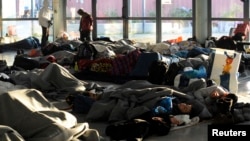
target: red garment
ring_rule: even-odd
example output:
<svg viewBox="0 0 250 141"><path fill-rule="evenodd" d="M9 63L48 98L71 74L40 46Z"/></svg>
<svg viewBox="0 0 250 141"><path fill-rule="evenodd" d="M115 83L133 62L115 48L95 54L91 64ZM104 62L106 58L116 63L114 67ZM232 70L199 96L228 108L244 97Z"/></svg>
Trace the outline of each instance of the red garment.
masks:
<svg viewBox="0 0 250 141"><path fill-rule="evenodd" d="M79 31L91 31L93 28L93 19L91 15L87 15L87 16L81 18L80 24L80 28Z"/></svg>

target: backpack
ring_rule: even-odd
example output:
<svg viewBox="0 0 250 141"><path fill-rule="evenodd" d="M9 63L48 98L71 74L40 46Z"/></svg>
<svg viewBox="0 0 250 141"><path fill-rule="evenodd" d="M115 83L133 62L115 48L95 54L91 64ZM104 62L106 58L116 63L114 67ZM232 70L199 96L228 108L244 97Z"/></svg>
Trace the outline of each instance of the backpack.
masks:
<svg viewBox="0 0 250 141"><path fill-rule="evenodd" d="M156 60L154 61L153 61L149 67L148 71L149 73L148 77L148 81L154 84L160 84L160 85L164 83L164 78L166 73L167 73L169 66L167 63L161 60Z"/></svg>
<svg viewBox="0 0 250 141"><path fill-rule="evenodd" d="M94 60L96 56L97 52L97 51L94 46L87 41L85 41L78 47L77 52L77 60L82 59L87 59Z"/></svg>
<svg viewBox="0 0 250 141"><path fill-rule="evenodd" d="M236 50L237 46L234 40L232 40L234 39L228 36L223 36L217 40L215 44L217 48L227 49L232 50Z"/></svg>
<svg viewBox="0 0 250 141"><path fill-rule="evenodd" d="M33 58L20 55L16 55L18 56L15 56L13 64L13 66L17 67L21 69L28 70L32 70L36 68L40 68L40 64L39 61Z"/></svg>
<svg viewBox="0 0 250 141"><path fill-rule="evenodd" d="M0 60L0 72L4 72L8 67L7 65L7 61L5 60Z"/></svg>
<svg viewBox="0 0 250 141"><path fill-rule="evenodd" d="M165 76L165 85L173 86L174 84L175 77L183 70L183 67L177 62L173 62L175 63L171 63L169 66L169 68Z"/></svg>

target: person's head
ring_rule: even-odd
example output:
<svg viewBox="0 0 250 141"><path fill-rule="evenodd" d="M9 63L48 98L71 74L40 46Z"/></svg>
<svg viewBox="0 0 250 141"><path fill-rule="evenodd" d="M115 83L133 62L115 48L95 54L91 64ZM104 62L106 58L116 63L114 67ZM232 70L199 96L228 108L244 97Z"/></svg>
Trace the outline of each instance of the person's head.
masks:
<svg viewBox="0 0 250 141"><path fill-rule="evenodd" d="M177 104L177 106L176 106L177 108L174 108L174 113L172 114L176 115L181 114L186 114L190 115L190 118L197 116L199 116L199 115L203 109L204 107L204 105L198 101L196 100L188 100L188 101Z"/></svg>
<svg viewBox="0 0 250 141"><path fill-rule="evenodd" d="M85 91L87 92L83 92L84 97L85 96L89 96L88 97L94 100L99 100L100 99L102 95L100 94L93 93L89 91Z"/></svg>
<svg viewBox="0 0 250 141"><path fill-rule="evenodd" d="M232 102L233 105L238 102L238 96L237 95L233 93L229 93L226 97L227 98L232 99L233 103Z"/></svg>
<svg viewBox="0 0 250 141"><path fill-rule="evenodd" d="M228 91L222 87L220 86L213 86L216 87L210 94L210 97L216 99L227 95L228 93Z"/></svg>
<svg viewBox="0 0 250 141"><path fill-rule="evenodd" d="M191 112L192 106L191 104L184 103L180 103L176 106L178 106L179 110L182 114L189 114Z"/></svg>
<svg viewBox="0 0 250 141"><path fill-rule="evenodd" d="M65 40L69 40L69 34L67 32L63 32L62 34L62 38Z"/></svg>
<svg viewBox="0 0 250 141"><path fill-rule="evenodd" d="M44 0L43 3L43 7L49 7L49 1L48 0Z"/></svg>
<svg viewBox="0 0 250 141"><path fill-rule="evenodd" d="M77 13L82 16L85 12L84 11L83 9L78 9Z"/></svg>

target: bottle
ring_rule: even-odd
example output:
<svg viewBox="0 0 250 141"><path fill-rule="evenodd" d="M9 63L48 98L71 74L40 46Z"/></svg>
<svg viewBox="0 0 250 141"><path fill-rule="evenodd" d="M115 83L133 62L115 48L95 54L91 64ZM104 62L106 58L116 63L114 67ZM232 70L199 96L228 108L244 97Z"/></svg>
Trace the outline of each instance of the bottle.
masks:
<svg viewBox="0 0 250 141"><path fill-rule="evenodd" d="M78 72L79 70L78 65L76 60L74 67L75 72Z"/></svg>

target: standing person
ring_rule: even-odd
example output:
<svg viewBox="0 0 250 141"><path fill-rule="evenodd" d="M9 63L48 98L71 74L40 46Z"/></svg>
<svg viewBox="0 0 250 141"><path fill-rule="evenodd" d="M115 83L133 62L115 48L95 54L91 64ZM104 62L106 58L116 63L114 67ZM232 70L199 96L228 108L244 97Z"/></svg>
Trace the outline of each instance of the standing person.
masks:
<svg viewBox="0 0 250 141"><path fill-rule="evenodd" d="M42 34L41 43L41 47L43 47L47 44L49 35L49 28L52 24L51 19L52 10L50 9L49 8L49 2L48 0L44 0L43 3L43 7L40 9L39 14L39 18L38 16L39 22L39 24L42 28Z"/></svg>
<svg viewBox="0 0 250 141"><path fill-rule="evenodd" d="M83 41L88 40L86 41L91 41L91 39L90 34L93 29L93 19L91 15L83 10L84 9L80 9L76 12L81 16L79 27L80 36L80 40Z"/></svg>

